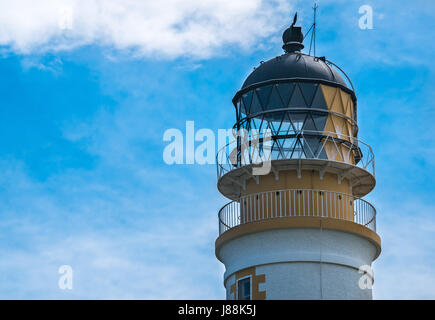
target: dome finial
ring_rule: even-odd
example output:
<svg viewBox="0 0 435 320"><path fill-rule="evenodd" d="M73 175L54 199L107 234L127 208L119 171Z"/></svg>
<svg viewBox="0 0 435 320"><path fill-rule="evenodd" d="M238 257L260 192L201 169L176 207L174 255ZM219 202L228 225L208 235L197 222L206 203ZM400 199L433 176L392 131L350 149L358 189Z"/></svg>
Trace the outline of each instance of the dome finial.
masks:
<svg viewBox="0 0 435 320"><path fill-rule="evenodd" d="M302 45L303 37L303 33L302 35L301 27L296 27L295 25L297 21L297 12L296 12L293 19L293 22L289 28L285 30L282 37L283 41L283 49L284 49L286 53L294 52L302 50L304 47L303 43Z"/></svg>

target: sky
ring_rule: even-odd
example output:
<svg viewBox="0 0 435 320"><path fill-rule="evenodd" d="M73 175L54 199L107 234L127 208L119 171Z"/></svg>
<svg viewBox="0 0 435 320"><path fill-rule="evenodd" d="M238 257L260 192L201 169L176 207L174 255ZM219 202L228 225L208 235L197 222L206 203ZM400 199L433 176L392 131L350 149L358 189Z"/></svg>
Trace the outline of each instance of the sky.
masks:
<svg viewBox="0 0 435 320"><path fill-rule="evenodd" d="M196 129L207 128L213 130L232 127L236 119L231 99L255 66L282 53L281 35L291 22L295 10L305 31L312 22L312 3L304 1L274 0L164 0L158 1L108 0L0 1L0 299L224 299L223 278L224 266L214 257L214 242L218 234L217 212L228 201L216 189L216 168L212 164L168 165L163 160L165 130L175 128L184 132L186 121L194 121ZM377 188L365 198L377 208L377 230L382 239L382 254L374 264L374 299L435 299L435 151L434 100L435 68L432 61L434 52L435 4L432 0L416 0L411 3L388 0L368 1L321 1L318 10L316 53L337 63L351 77L358 99L359 138L372 146L376 159ZM60 290L58 270L63 264L73 268L73 290ZM373 29L360 29L358 8L369 4L373 9Z"/></svg>

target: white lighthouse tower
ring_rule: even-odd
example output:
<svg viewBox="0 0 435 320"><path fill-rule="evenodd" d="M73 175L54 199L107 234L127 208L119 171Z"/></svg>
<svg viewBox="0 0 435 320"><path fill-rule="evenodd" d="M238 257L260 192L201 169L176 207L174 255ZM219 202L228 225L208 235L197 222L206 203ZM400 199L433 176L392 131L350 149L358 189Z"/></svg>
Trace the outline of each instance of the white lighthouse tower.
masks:
<svg viewBox="0 0 435 320"><path fill-rule="evenodd" d="M358 139L357 110L357 99L350 79L334 64L325 58L308 55L301 52L304 47L301 27L294 26L296 20L283 34L284 54L262 63L248 77L233 99L236 112L235 132L245 130L249 133L269 129L272 134L270 151L271 169L268 174L256 175L252 169L258 165L244 156L243 145L249 149L253 145L234 142L218 152L218 190L231 201L219 211L219 235L215 244L216 257L225 265L224 283L227 299L372 299L373 274L370 265L381 253L381 241L376 231L376 209L362 198L375 187L374 156L370 146ZM264 144L265 138L260 135L259 142Z"/></svg>

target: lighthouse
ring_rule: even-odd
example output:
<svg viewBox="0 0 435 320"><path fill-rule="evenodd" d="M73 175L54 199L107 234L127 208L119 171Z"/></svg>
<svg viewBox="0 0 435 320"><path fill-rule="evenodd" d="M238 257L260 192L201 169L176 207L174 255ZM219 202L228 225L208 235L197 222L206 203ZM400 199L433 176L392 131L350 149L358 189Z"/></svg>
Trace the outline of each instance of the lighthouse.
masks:
<svg viewBox="0 0 435 320"><path fill-rule="evenodd" d="M375 277L370 266L381 253L381 240L376 231L376 209L362 198L373 190L376 184L374 155L370 146L359 139L359 129L357 119L357 98L351 80L337 65L325 58L302 53L304 36L294 17L293 24L283 32L283 54L260 64L247 78L233 99L236 121L233 127L235 133L245 132L245 139L237 138L217 152L218 190L231 201L223 206L218 213L219 235L215 242L216 257L226 266L223 280L227 299L244 300L279 299L372 299L372 286ZM261 164L250 156L253 146L257 146L263 156ZM268 162L268 170L255 170Z"/></svg>

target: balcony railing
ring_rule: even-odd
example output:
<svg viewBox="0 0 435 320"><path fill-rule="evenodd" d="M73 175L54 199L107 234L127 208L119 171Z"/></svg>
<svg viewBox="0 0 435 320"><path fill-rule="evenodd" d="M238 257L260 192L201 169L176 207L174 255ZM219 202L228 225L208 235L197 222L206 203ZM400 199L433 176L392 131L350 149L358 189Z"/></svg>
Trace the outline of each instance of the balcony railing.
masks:
<svg viewBox="0 0 435 320"><path fill-rule="evenodd" d="M237 226L258 221L291 217L317 217L330 218L349 221L359 224L376 232L376 210L369 202L351 195L330 191L306 189L296 190L279 190L247 195L240 198L225 205L219 212L219 233L220 235L226 231Z"/></svg>
<svg viewBox="0 0 435 320"><path fill-rule="evenodd" d="M216 158L217 160L217 175L219 179L229 172L236 169L246 166L259 163L258 158L251 155L259 155L264 158L263 161L298 159L306 159L327 160L345 163L357 166L367 171L373 176L375 176L375 165L374 154L370 146L357 138L351 136L347 136L332 132L322 132L306 130L302 130L291 134L280 132L273 136L269 146L263 146L263 140L261 136L256 141L251 140L243 146L237 145L237 141L233 141L218 151ZM267 154L263 152L269 148L270 152Z"/></svg>

